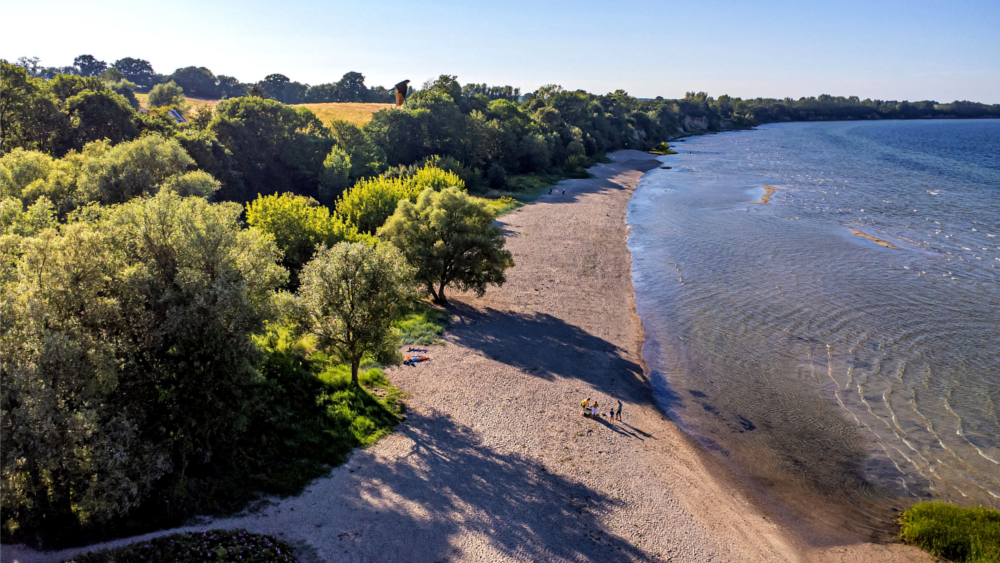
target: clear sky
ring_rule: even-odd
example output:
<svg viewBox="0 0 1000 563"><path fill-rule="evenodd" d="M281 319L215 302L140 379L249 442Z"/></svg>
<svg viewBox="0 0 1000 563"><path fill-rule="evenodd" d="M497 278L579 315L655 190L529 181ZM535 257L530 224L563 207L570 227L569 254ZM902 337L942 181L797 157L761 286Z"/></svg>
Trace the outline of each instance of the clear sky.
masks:
<svg viewBox="0 0 1000 563"><path fill-rule="evenodd" d="M0 0L0 57L12 62L19 56L39 56L45 66L69 65L77 54L91 54L110 63L126 55L148 60L160 74L194 64L250 82L276 72L309 84L336 81L345 71L362 71L369 85L390 85L405 78L419 84L442 73L458 75L460 81L519 86L527 92L549 82L602 94L620 88L637 97L678 97L691 90L745 97L799 97L826 93L895 100L968 100L1000 104L1000 0L903 1L709 1L656 2L569 0L509 0L484 3L473 0L398 1L252 0L145 2L110 0Z"/></svg>

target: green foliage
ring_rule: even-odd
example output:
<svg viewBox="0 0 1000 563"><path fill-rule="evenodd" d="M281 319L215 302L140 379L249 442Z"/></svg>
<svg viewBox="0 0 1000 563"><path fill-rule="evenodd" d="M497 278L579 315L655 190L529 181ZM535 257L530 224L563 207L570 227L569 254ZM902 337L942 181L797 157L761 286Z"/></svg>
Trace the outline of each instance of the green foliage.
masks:
<svg viewBox="0 0 1000 563"><path fill-rule="evenodd" d="M148 96L148 104L150 108L172 106L181 109L186 109L187 104L183 89L171 80L170 82L158 84L152 88Z"/></svg>
<svg viewBox="0 0 1000 563"><path fill-rule="evenodd" d="M219 189L219 183L205 172L187 172L195 164L176 139L166 139L158 135L150 135L113 146L104 141L90 143L79 153L73 152L62 159L55 159L43 153L16 149L0 158L0 190L4 196L16 197L28 206L43 195L52 202L61 216L87 203L98 202L106 205L124 202L135 197L154 194L166 186L182 195L196 195L208 198Z"/></svg>
<svg viewBox="0 0 1000 563"><path fill-rule="evenodd" d="M209 99L218 99L220 93L219 90L218 80L210 70L204 67L198 67L190 66L183 68L177 69L170 77L172 83L179 87L188 95L194 98Z"/></svg>
<svg viewBox="0 0 1000 563"><path fill-rule="evenodd" d="M379 174L385 167L385 153L371 142L356 125L343 120L335 120L330 125L330 129L335 145L347 153L351 167L349 176L351 181Z"/></svg>
<svg viewBox="0 0 1000 563"><path fill-rule="evenodd" d="M394 363L397 359L398 333L392 325L402 315L412 298L412 269L393 246L382 244L344 242L329 248L321 247L311 261L303 268L301 276L302 284L297 298L305 326L318 338L319 347L340 360L351 365L353 384L358 385L358 370L362 357L368 354L383 363Z"/></svg>
<svg viewBox="0 0 1000 563"><path fill-rule="evenodd" d="M271 194L291 191L311 196L318 196L318 186L324 160L335 143L330 132L311 112L304 108L295 109L275 101L256 97L244 97L221 102L216 106L214 117L207 130L220 143L231 152L233 169L240 176L248 194Z"/></svg>
<svg viewBox="0 0 1000 563"><path fill-rule="evenodd" d="M444 312L421 303L419 303L412 311L402 317L395 325L400 332L401 345L430 345L439 343L441 335L450 323L449 316Z"/></svg>
<svg viewBox="0 0 1000 563"><path fill-rule="evenodd" d="M295 563L294 549L288 544L271 536L251 533L241 529L233 530L216 529L203 532L193 532L174 534L134 543L121 547L81 554L67 560L62 563L201 563L205 561L260 563Z"/></svg>
<svg viewBox="0 0 1000 563"><path fill-rule="evenodd" d="M182 198L167 189L157 195L102 209L86 221L68 223L20 240L17 258L3 263L3 295L18 296L0 303L4 326L0 334L2 423L5 432L2 465L3 530L6 537L32 538L58 531L67 535L98 529L152 502L167 505L188 494L189 477L211 461L214 453L229 450L248 427L260 353L251 336L271 313L273 289L284 281L285 271L276 265L279 253L270 237L240 227L241 206L233 204L210 205L203 198Z"/></svg>
<svg viewBox="0 0 1000 563"><path fill-rule="evenodd" d="M668 155L677 154L677 152L672 150L667 142L662 142L648 152L659 155Z"/></svg>
<svg viewBox="0 0 1000 563"><path fill-rule="evenodd" d="M115 70L119 71L125 79L136 84L140 91L148 92L157 83L157 76L153 68L149 62L144 60L130 57L126 57L115 62L112 66Z"/></svg>
<svg viewBox="0 0 1000 563"><path fill-rule="evenodd" d="M331 246L343 241L354 242L364 239L365 235L360 235L355 227L346 223L337 215L331 215L329 209L311 198L287 193L279 195L261 196L246 206L246 219L250 226L274 237L276 243L283 253L282 263L291 273L290 288L298 288L298 274L304 264L311 259L318 245Z"/></svg>
<svg viewBox="0 0 1000 563"><path fill-rule="evenodd" d="M415 279L425 286L436 302L446 302L445 287L453 285L464 291L471 290L482 296L488 284L501 285L505 282L505 270L514 265L512 255L503 248L505 240L501 229L493 225L494 215L486 206L472 199L460 188L448 188L440 192L427 189L421 193L415 205L408 200L402 201L393 215L379 231L379 236L396 246L416 269Z"/></svg>
<svg viewBox="0 0 1000 563"><path fill-rule="evenodd" d="M68 128L67 118L59 109L57 100L48 91L43 81L29 77L25 69L0 60L0 154L5 154L17 148L50 152L56 150L60 129Z"/></svg>
<svg viewBox="0 0 1000 563"><path fill-rule="evenodd" d="M416 170L412 175L401 177L387 175L360 181L342 195L336 204L336 212L354 225L362 232L373 233L394 213L399 202L407 199L415 201L418 194L429 188L436 191L452 186L462 189L464 184L457 174L428 165Z"/></svg>
<svg viewBox="0 0 1000 563"><path fill-rule="evenodd" d="M125 202L135 197L156 193L164 182L173 176L184 174L195 163L175 139L166 139L157 135L149 135L136 140L109 147L99 144L93 145L82 160L76 189L85 196L87 201L98 201L105 205ZM212 188L209 193L214 192L216 188Z"/></svg>
<svg viewBox="0 0 1000 563"><path fill-rule="evenodd" d="M323 163L323 170L320 176L319 187L320 199L325 203L332 204L350 185L350 176L352 168L350 156L343 149L335 146L327 156Z"/></svg>
<svg viewBox="0 0 1000 563"><path fill-rule="evenodd" d="M936 556L960 563L1000 563L1000 511L982 507L964 507L938 502L920 502L906 510L900 517L901 528L900 539L908 544L918 546Z"/></svg>

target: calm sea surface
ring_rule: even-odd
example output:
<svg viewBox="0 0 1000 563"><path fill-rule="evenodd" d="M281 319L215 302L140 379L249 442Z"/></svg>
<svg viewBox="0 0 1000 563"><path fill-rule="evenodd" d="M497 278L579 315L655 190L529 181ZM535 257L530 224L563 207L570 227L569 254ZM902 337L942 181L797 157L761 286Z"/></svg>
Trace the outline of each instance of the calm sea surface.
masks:
<svg viewBox="0 0 1000 563"><path fill-rule="evenodd" d="M757 130L698 137L673 145L681 154L660 159L672 168L646 174L630 204L628 219L638 306L648 337L644 351L662 407L689 433L784 505L834 526L881 529L911 499L935 499L1000 507L1000 120L801 123L764 126ZM844 507L838 517L815 509L817 494ZM777 187L768 204L758 204L766 186ZM856 235L853 230L898 247L888 248Z"/></svg>

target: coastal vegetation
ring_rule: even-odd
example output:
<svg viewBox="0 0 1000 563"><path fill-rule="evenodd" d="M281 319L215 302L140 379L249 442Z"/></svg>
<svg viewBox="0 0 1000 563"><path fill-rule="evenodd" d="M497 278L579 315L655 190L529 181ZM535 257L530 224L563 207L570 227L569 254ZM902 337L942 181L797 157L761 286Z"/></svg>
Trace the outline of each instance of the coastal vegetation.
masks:
<svg viewBox="0 0 1000 563"><path fill-rule="evenodd" d="M908 544L918 546L936 556L959 563L1000 563L1000 511L982 507L962 507L939 502L920 502L906 510L900 517L900 539Z"/></svg>
<svg viewBox="0 0 1000 563"><path fill-rule="evenodd" d="M747 127L766 120L821 119L834 115L909 117L913 112L897 104L831 99L777 102L691 94L680 100L639 100L620 90L601 96L551 85L523 95L516 87L461 83L445 74L412 92L401 109L381 108L368 119L322 119L305 104L391 102L392 90L365 86L363 75L351 71L335 82L309 87L276 73L253 85L194 66L161 77L144 59L124 58L111 65L85 54L63 69L42 68L36 58L0 64L0 319L0 400L2 539L49 546L167 526L193 514L236 511L261 494L292 494L345 459L352 448L368 446L395 427L403 410L400 392L389 384L381 368L397 362L400 343L433 344L447 323L447 313L420 298L444 303L446 287L483 294L489 286L502 284L513 261L493 220L563 177L588 177L585 169L618 148L670 151L666 141L691 131ZM925 106L912 116L997 116L998 107L960 103ZM201 104L179 124L165 109L186 109L188 97L219 102Z"/></svg>
<svg viewBox="0 0 1000 563"><path fill-rule="evenodd" d="M271 536L251 533L244 530L209 530L204 532L174 534L128 545L123 547L82 554L65 561L64 563L124 563L141 561L147 563L198 563L208 560L223 561L237 561L251 563L295 563L297 559L292 546Z"/></svg>

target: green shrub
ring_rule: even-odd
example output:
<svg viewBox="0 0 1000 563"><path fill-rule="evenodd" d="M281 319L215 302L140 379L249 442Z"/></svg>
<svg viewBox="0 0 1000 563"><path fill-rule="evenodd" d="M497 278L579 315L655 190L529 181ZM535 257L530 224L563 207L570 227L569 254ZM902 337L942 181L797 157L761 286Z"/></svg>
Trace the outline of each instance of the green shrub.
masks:
<svg viewBox="0 0 1000 563"><path fill-rule="evenodd" d="M250 533L245 530L216 530L175 534L138 542L117 548L82 554L69 559L63 563L198 563L206 561L261 563L295 563L294 548L288 544L271 536Z"/></svg>
<svg viewBox="0 0 1000 563"><path fill-rule="evenodd" d="M677 154L677 152L672 150L667 142L662 142L648 152L659 155L668 155Z"/></svg>
<svg viewBox="0 0 1000 563"><path fill-rule="evenodd" d="M901 528L899 537L907 544L918 546L936 556L960 563L1000 563L1000 511L982 507L962 507L939 502L921 502L909 508L900 517Z"/></svg>

